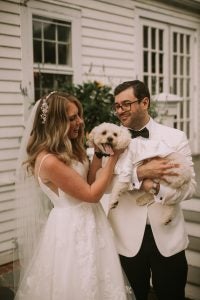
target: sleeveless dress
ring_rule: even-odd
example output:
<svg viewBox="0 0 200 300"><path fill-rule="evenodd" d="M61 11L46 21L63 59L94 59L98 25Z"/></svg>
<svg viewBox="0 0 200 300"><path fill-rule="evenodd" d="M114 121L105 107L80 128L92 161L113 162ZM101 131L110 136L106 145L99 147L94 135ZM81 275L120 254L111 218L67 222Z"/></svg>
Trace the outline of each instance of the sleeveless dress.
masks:
<svg viewBox="0 0 200 300"><path fill-rule="evenodd" d="M35 254L21 283L16 295L16 300L121 300L134 299L129 295L128 297L118 256L113 240L113 236L111 228L108 222L104 211L100 203L89 203L78 200L60 190L58 191L58 195L51 190L48 186L43 183L38 175L39 184L42 190L49 198L52 202L54 206L50 213ZM73 167L78 173L86 179L88 168L86 165L79 162L74 162Z"/></svg>

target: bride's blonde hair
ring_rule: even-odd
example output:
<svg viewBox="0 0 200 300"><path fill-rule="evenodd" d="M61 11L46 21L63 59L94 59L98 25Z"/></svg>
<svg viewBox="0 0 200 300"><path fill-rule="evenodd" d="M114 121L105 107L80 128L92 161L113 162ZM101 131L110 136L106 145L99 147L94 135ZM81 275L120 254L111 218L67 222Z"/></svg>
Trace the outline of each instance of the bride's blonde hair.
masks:
<svg viewBox="0 0 200 300"><path fill-rule="evenodd" d="M68 133L70 126L70 122L69 117L67 112L69 103L73 103L77 106L78 110L78 114L80 118L83 118L83 110L81 104L77 98L69 94L62 92L52 92L45 98L41 99L36 112L35 116L32 130L30 138L27 147L28 160L26 162L28 168L33 172L37 155L44 150L55 155L62 161L68 164L74 159L82 162L87 159L86 152L84 148L84 125L81 125L79 129L78 137L74 139L70 140L68 137Z"/></svg>

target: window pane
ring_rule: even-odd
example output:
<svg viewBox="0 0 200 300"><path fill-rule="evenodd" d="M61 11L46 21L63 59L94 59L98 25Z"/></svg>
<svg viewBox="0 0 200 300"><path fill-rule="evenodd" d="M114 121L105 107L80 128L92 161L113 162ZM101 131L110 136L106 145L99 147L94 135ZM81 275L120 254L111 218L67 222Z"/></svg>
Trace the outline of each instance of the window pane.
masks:
<svg viewBox="0 0 200 300"><path fill-rule="evenodd" d="M56 58L55 43L47 42L45 42L44 45L44 62L46 63L50 63L55 64L56 62Z"/></svg>
<svg viewBox="0 0 200 300"><path fill-rule="evenodd" d="M144 67L144 72L148 72L148 52L146 51L145 50L143 54L144 58L144 64L143 69Z"/></svg>
<svg viewBox="0 0 200 300"><path fill-rule="evenodd" d="M177 94L177 80L175 77L173 80L173 93L176 94Z"/></svg>
<svg viewBox="0 0 200 300"><path fill-rule="evenodd" d="M47 73L43 73L35 72L34 74L35 94L35 100L37 100L43 96L48 94L49 93L54 90L59 90L64 87L62 85L72 83L72 76L70 75L51 74Z"/></svg>
<svg viewBox="0 0 200 300"><path fill-rule="evenodd" d="M173 56L173 74L176 75L177 73L177 56L175 56L177 55Z"/></svg>
<svg viewBox="0 0 200 300"><path fill-rule="evenodd" d="M163 72L163 54L159 54L159 73L162 74Z"/></svg>
<svg viewBox="0 0 200 300"><path fill-rule="evenodd" d="M184 35L182 34L180 34L180 53L184 53Z"/></svg>
<svg viewBox="0 0 200 300"><path fill-rule="evenodd" d="M148 76L144 76L144 81L145 85L149 86L148 81Z"/></svg>
<svg viewBox="0 0 200 300"><path fill-rule="evenodd" d="M150 81L152 81L151 86L152 84L152 93L153 95L156 94L156 77L154 76L152 76L152 80Z"/></svg>
<svg viewBox="0 0 200 300"><path fill-rule="evenodd" d="M160 77L159 80L159 93L162 93L163 91L163 77Z"/></svg>
<svg viewBox="0 0 200 300"><path fill-rule="evenodd" d="M58 64L69 64L67 61L67 46L65 45L60 44L59 46L58 44Z"/></svg>
<svg viewBox="0 0 200 300"><path fill-rule="evenodd" d="M40 22L34 21L33 24L33 37L36 38L40 38L41 40L42 36L42 23Z"/></svg>
<svg viewBox="0 0 200 300"><path fill-rule="evenodd" d="M156 30L157 29L153 28L151 30L151 47L152 49L156 49Z"/></svg>
<svg viewBox="0 0 200 300"><path fill-rule="evenodd" d="M183 55L181 58L180 56L180 75L183 75L184 61Z"/></svg>
<svg viewBox="0 0 200 300"><path fill-rule="evenodd" d="M184 95L183 96L184 91L184 84L183 86L184 82L184 80L182 77L180 80L180 93L179 94L182 98Z"/></svg>
<svg viewBox="0 0 200 300"><path fill-rule="evenodd" d="M70 42L70 28L62 26L58 26L58 41L66 42Z"/></svg>
<svg viewBox="0 0 200 300"><path fill-rule="evenodd" d="M148 28L149 27L145 26L143 28L143 46L144 48L148 48Z"/></svg>
<svg viewBox="0 0 200 300"><path fill-rule="evenodd" d="M186 53L189 54L190 54L190 37L188 34L186 37Z"/></svg>
<svg viewBox="0 0 200 300"><path fill-rule="evenodd" d="M173 50L176 54L177 50L177 33L173 33Z"/></svg>
<svg viewBox="0 0 200 300"><path fill-rule="evenodd" d="M159 30L159 50L163 50L163 30Z"/></svg>
<svg viewBox="0 0 200 300"><path fill-rule="evenodd" d="M188 119L190 116L190 101L187 100L186 103L187 104L186 109L186 115Z"/></svg>
<svg viewBox="0 0 200 300"><path fill-rule="evenodd" d="M190 75L190 58L186 58L186 75Z"/></svg>
<svg viewBox="0 0 200 300"><path fill-rule="evenodd" d="M39 41L35 40L34 42L33 40L33 48L34 62L37 63L41 63L42 61L42 45L41 41Z"/></svg>
<svg viewBox="0 0 200 300"><path fill-rule="evenodd" d="M54 24L44 24L44 39L52 40L55 41L55 32L56 28Z"/></svg>
<svg viewBox="0 0 200 300"><path fill-rule="evenodd" d="M152 73L156 73L156 53L152 53L152 59L151 63L152 69Z"/></svg>

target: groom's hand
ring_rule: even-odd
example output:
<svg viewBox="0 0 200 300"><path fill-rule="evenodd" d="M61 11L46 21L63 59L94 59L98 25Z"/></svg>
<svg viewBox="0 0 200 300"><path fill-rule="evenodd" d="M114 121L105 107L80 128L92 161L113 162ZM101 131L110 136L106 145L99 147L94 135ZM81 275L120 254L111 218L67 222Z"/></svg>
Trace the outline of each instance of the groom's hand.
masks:
<svg viewBox="0 0 200 300"><path fill-rule="evenodd" d="M178 169L179 165L178 164L174 164L170 163L169 159L165 158L156 157L149 160L144 161L142 165L138 166L137 171L137 175L139 180L141 181L147 178L150 179L164 179L162 178L166 175L171 176L177 176L178 174L171 169L177 167Z"/></svg>

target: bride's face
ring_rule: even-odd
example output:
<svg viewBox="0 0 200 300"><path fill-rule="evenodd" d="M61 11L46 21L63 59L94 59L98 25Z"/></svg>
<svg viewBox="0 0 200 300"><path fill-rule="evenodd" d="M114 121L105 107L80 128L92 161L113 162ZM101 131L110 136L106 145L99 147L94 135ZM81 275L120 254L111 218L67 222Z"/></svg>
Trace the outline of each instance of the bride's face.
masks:
<svg viewBox="0 0 200 300"><path fill-rule="evenodd" d="M83 123L83 121L80 117L78 113L78 107L72 102L68 104L68 107L67 112L70 122L70 127L68 133L69 140L70 139L74 139L78 137L79 130Z"/></svg>

